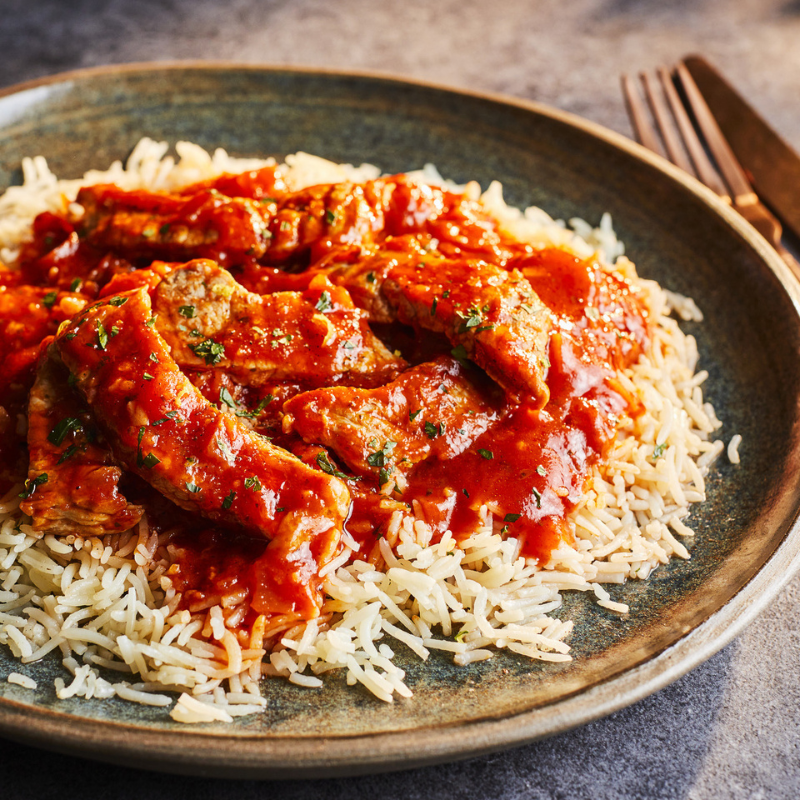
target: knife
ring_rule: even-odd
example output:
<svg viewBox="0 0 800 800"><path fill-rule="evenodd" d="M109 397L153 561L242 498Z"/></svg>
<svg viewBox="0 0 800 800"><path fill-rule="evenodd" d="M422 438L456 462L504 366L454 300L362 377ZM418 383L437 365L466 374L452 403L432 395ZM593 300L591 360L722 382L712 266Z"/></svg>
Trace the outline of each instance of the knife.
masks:
<svg viewBox="0 0 800 800"><path fill-rule="evenodd" d="M684 59L684 63L701 92L715 119L740 163L750 174L757 193L777 214L796 236L800 238L800 157L729 84L703 57L694 55Z"/></svg>

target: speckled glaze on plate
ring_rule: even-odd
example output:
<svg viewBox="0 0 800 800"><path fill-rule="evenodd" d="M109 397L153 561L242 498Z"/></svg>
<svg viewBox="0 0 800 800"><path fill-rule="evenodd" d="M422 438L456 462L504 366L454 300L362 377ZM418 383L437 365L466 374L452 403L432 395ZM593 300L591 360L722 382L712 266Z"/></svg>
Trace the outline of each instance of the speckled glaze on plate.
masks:
<svg viewBox="0 0 800 800"><path fill-rule="evenodd" d="M624 138L575 117L537 105L372 75L184 62L83 71L17 87L0 95L0 190L19 181L22 156L44 154L59 177L73 177L127 155L141 135L171 142L188 139L210 149L221 145L236 155L281 156L299 150L350 163L371 162L392 173L435 163L444 175L459 181L501 179L509 204L539 205L557 218L581 217L596 224L607 210L642 275L695 298L707 318L702 325L684 325L698 340L702 367L711 373L705 389L725 425L721 435L743 434L742 465L733 468L723 457L709 481L709 500L692 512L691 523L697 532L691 560L661 567L649 581L615 588L613 597L631 605L631 615L621 618L581 596L570 597L563 612L576 620L571 663L547 665L507 654L461 669L434 653L426 665L409 657L404 664L415 697L386 705L359 690L346 687L342 675L327 677L325 691L304 690L279 680L265 683L268 711L224 725L179 726L162 711L118 701L57 700L51 682L62 670L56 658L22 668L4 647L0 653L0 733L48 748L151 769L235 777L313 777L399 769L475 755L557 733L623 707L673 681L721 648L766 606L800 563L800 537L795 529L800 501L798 422L800 323L797 312L800 291L781 261L746 224L697 183ZM33 692L4 681L11 670L35 676L40 687Z"/></svg>

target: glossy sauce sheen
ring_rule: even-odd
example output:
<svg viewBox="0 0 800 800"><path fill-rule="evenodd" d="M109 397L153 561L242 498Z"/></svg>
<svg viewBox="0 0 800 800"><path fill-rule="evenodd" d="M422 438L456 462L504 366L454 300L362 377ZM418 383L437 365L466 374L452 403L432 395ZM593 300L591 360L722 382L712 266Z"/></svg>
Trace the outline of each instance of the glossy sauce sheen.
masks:
<svg viewBox="0 0 800 800"><path fill-rule="evenodd" d="M23 249L19 270L0 273L0 327L19 331L18 344L4 359L0 440L7 451L21 445L10 421L30 388L39 342L67 318L56 341L62 357L77 375L82 394L93 391L81 373L100 318L107 326L134 330L135 347L114 336L90 361L106 383L139 381L148 423L126 418L124 403L94 411L118 458L173 502L210 520L195 526L182 511L170 522L144 499L151 526L170 531L174 561L170 574L189 608L229 594L249 599L249 612L237 621L245 629L257 612L313 616L320 606L318 569L335 554L343 524L361 544L359 558L370 558L393 510L412 509L436 528L462 538L476 529L480 507L486 503L507 535L521 540L523 554L543 562L569 533L568 516L585 491L590 472L606 455L622 419L639 414L639 401L619 386L614 373L636 361L649 336L643 302L622 278L560 249L537 250L508 238L476 201L467 196L410 182L404 176L289 192L275 167L203 183L171 195L93 186L80 192L87 214L78 222L47 213L36 219L33 241ZM198 360L159 373L147 362L148 352L171 353L156 333L142 326L160 282L197 258L213 259L253 293L291 292L310 319L330 302L335 314L359 305L389 349L379 343L385 377L353 372L343 381L329 365L345 363L373 334L332 337L328 352L317 342L300 380L293 381L291 367L262 378L255 367ZM402 370L436 357L439 368L468 382L457 412L430 395L430 374L415 388L413 374ZM274 441L236 447L235 476L205 459L209 429L248 440L252 427ZM283 517L302 513L331 518L336 534L312 538L308 557L297 556L302 544L280 531ZM337 445L339 414L359 414L364 406L380 434ZM533 303L537 311L535 377L522 380L512 373L530 356L518 349L535 336L519 326ZM167 469L193 485L205 478L204 492L182 492L153 477ZM279 482L274 464L287 459L306 484ZM124 306L103 305L77 314L97 297L126 297ZM198 467L173 464L177 452L196 452ZM146 451L161 460L149 470L135 463ZM262 494L243 488L243 477L258 476ZM474 423L463 400L475 391ZM303 323L298 319L283 326L299 337ZM333 414L327 421L302 418L315 411ZM241 316L235 336L246 336L247 319ZM473 355L495 381L467 360ZM219 510L231 490L236 492L224 513ZM141 376L149 369L156 378L143 385ZM309 375L314 363L325 364L319 375ZM398 453L422 454L400 463ZM165 416L169 410L181 416L183 424Z"/></svg>

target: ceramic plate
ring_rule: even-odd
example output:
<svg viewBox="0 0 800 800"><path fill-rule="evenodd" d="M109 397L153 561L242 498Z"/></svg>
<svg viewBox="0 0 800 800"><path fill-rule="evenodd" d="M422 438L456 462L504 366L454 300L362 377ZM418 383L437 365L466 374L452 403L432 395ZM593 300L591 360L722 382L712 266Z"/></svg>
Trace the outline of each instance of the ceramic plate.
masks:
<svg viewBox="0 0 800 800"><path fill-rule="evenodd" d="M222 65L132 66L74 73L19 87L0 97L0 188L19 182L21 157L43 153L58 176L73 177L127 155L141 135L172 143L185 138L210 149L221 145L236 155L281 156L302 149L337 161L376 164L389 173L433 163L454 181L501 179L511 205L539 205L559 219L579 216L596 224L607 210L641 274L697 299L706 322L684 326L698 338L702 367L710 372L706 393L725 423L724 438L740 432L742 464L735 468L722 458L709 481L709 499L691 513L697 535L690 562L674 561L647 581L618 588L613 597L630 605L631 615L621 618L581 596L568 599L566 611L576 620L571 663L543 664L504 654L462 669L433 653L427 664L409 659L406 666L414 698L387 705L331 676L324 691L304 690L279 680L266 682L267 713L239 719L231 726L178 726L164 712L117 701L56 700L51 681L61 668L56 659L22 669L40 683L35 693L4 682L5 675L18 667L5 648L0 654L0 733L84 756L166 770L234 776L318 776L398 769L477 754L560 732L636 701L672 681L720 649L771 600L799 562L800 540L794 529L800 499L798 421L800 326L795 308L799 293L783 264L753 230L696 183L627 140L590 123L538 105L370 75Z"/></svg>

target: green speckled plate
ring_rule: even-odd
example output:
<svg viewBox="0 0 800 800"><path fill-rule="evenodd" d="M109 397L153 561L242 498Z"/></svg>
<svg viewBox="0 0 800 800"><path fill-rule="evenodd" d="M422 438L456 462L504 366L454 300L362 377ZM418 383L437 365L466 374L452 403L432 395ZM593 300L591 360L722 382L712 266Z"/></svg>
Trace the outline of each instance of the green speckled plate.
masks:
<svg viewBox="0 0 800 800"><path fill-rule="evenodd" d="M585 121L538 105L369 75L209 64L130 66L74 73L18 87L0 96L0 189L20 181L21 157L42 153L59 176L72 177L126 155L142 135L173 143L186 138L209 148L223 146L236 155L280 156L300 150L351 163L371 162L392 173L434 162L444 175L459 181L501 179L512 205L539 205L558 218L579 216L596 223L607 209L641 274L696 299L707 321L686 327L698 338L702 366L711 372L706 391L725 424L722 435L743 434L740 467L722 460L709 482L709 500L691 515L697 534L690 562L675 561L647 582L618 588L613 597L631 605L632 613L623 619L581 597L569 598L567 610L576 621L571 664L543 664L505 655L462 669L433 654L427 665L408 659L408 678L415 697L386 705L345 685L342 676L327 679L325 691L303 690L281 681L266 682L267 713L237 720L233 725L178 726L162 711L115 701L56 700L51 681L61 668L55 660L20 668L6 650L0 651L0 733L49 748L155 769L230 776L309 777L397 769L469 756L551 735L621 708L668 684L720 649L767 605L800 562L800 539L795 528L800 498L798 419L800 327L797 310L800 292L781 261L759 236L704 188L627 140ZM14 669L36 677L40 686L34 693L4 681Z"/></svg>

